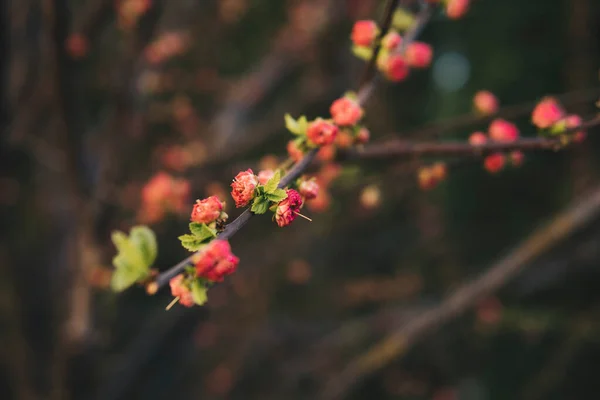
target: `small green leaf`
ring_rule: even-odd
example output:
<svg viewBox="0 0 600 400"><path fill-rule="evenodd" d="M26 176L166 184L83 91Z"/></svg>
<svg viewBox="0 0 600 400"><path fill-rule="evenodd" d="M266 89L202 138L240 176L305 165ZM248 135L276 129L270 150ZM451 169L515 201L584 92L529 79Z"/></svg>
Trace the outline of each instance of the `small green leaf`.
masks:
<svg viewBox="0 0 600 400"><path fill-rule="evenodd" d="M405 31L409 29L413 25L415 21L415 17L410 13L402 9L398 9L393 13L392 26L399 31Z"/></svg>
<svg viewBox="0 0 600 400"><path fill-rule="evenodd" d="M277 190L277 188L281 179L281 174L280 170L277 170L274 174L272 178L268 180L268 182L264 185L264 189L265 193L272 193Z"/></svg>
<svg viewBox="0 0 600 400"><path fill-rule="evenodd" d="M304 135L306 134L308 127L308 122L306 116L304 116L304 115L300 117L297 122L298 124L298 128L300 132L299 134Z"/></svg>
<svg viewBox="0 0 600 400"><path fill-rule="evenodd" d="M285 125L288 130L292 133L297 135L302 133L302 132L298 123L291 115L286 113L284 117L285 121Z"/></svg>
<svg viewBox="0 0 600 400"><path fill-rule="evenodd" d="M145 262L141 251L122 231L116 231L112 233L111 238L116 247L118 251L118 255L122 255L133 268L142 270L149 266Z"/></svg>
<svg viewBox="0 0 600 400"><path fill-rule="evenodd" d="M366 61L370 60L372 56L372 49L367 47L359 46L354 45L353 47L352 45L352 51L355 56Z"/></svg>
<svg viewBox="0 0 600 400"><path fill-rule="evenodd" d="M203 283L198 280L194 280L191 285L191 289L192 297L194 301L194 303L201 306L202 305L206 303L207 299L207 290L208 290L203 284Z"/></svg>
<svg viewBox="0 0 600 400"><path fill-rule="evenodd" d="M565 132L567 128L566 121L567 120L562 120L552 125L548 132L551 136L554 136L559 135Z"/></svg>
<svg viewBox="0 0 600 400"><path fill-rule="evenodd" d="M287 198L287 192L283 189L276 189L275 191L266 195L266 196L271 202L275 202L277 203Z"/></svg>
<svg viewBox="0 0 600 400"><path fill-rule="evenodd" d="M216 230L211 228L205 224L198 223L194 222L189 223L189 228L191 232L200 242L204 242L215 237L216 237Z"/></svg>
<svg viewBox="0 0 600 400"><path fill-rule="evenodd" d="M134 226L130 232L130 239L132 243L136 245L140 252L145 263L148 267L152 265L156 259L157 253L157 244L156 237L154 233L151 229L146 226Z"/></svg>
<svg viewBox="0 0 600 400"><path fill-rule="evenodd" d="M264 214L268 209L269 205L269 201L263 197L256 197L254 200L251 210L254 214Z"/></svg>
<svg viewBox="0 0 600 400"><path fill-rule="evenodd" d="M178 238L181 242L182 246L186 249L193 252L197 251L201 248L203 243L202 242L197 236L188 234L186 234L178 237Z"/></svg>

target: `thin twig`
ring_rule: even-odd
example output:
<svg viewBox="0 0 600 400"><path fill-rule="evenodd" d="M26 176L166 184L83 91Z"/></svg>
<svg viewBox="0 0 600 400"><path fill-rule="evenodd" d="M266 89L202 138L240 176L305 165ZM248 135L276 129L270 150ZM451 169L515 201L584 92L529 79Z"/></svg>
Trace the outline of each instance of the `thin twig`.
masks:
<svg viewBox="0 0 600 400"><path fill-rule="evenodd" d="M557 216L548 224L537 230L524 241L477 278L461 286L438 306L423 313L371 347L368 351L352 360L347 365L341 372L330 379L324 389L320 399L339 399L363 377L382 368L390 362L402 356L420 339L454 317L465 312L482 298L497 290L517 275L532 261L587 224L600 214L600 187L597 187L589 196L577 202L565 211Z"/></svg>

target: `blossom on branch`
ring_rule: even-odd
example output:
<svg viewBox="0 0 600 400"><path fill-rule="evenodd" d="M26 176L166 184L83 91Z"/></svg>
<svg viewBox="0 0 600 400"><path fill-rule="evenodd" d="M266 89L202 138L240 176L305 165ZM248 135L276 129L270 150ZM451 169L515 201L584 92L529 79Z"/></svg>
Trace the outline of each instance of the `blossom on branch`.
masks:
<svg viewBox="0 0 600 400"><path fill-rule="evenodd" d="M207 248L198 258L195 262L196 275L214 282L219 282L223 281L224 276L234 273L239 262L239 258L232 254L229 242L225 240L220 240L216 239L209 243Z"/></svg>
<svg viewBox="0 0 600 400"><path fill-rule="evenodd" d="M331 144L334 142L338 132L338 127L335 125L321 118L317 118L317 119L309 124L307 131L307 138L312 145L321 146Z"/></svg>
<svg viewBox="0 0 600 400"><path fill-rule="evenodd" d="M191 221L201 223L209 224L217 220L221 215L223 208L223 203L215 196L211 196L207 198L202 200L196 200L196 203L193 208L191 214Z"/></svg>
<svg viewBox="0 0 600 400"><path fill-rule="evenodd" d="M351 38L353 42L356 46L365 47L370 47L373 43L377 36L379 30L376 23L371 20L362 20L355 23L351 34Z"/></svg>
<svg viewBox="0 0 600 400"><path fill-rule="evenodd" d="M330 108L330 112L335 123L340 126L350 126L354 125L362 118L364 111L358 103L357 101L346 96L336 100L332 104Z"/></svg>
<svg viewBox="0 0 600 400"><path fill-rule="evenodd" d="M546 97L539 103L536 106L532 113L531 122L537 127L541 129L546 129L551 127L558 122L564 117L564 110L557 101L557 100L551 97Z"/></svg>
<svg viewBox="0 0 600 400"><path fill-rule="evenodd" d="M499 104L498 100L494 94L485 90L477 92L473 99L473 103L476 111L482 115L487 116L495 114L498 110Z"/></svg>
<svg viewBox="0 0 600 400"><path fill-rule="evenodd" d="M231 194L234 200L237 207L243 207L249 204L249 202L253 199L255 194L254 191L258 184L258 179L253 173L252 169L248 169L237 174L232 184L231 185L232 189Z"/></svg>
<svg viewBox="0 0 600 400"><path fill-rule="evenodd" d="M190 288L184 283L184 274L180 274L170 280L169 283L171 290L172 295L179 298L179 303L186 307L191 307L195 304L192 295Z"/></svg>
<svg viewBox="0 0 600 400"><path fill-rule="evenodd" d="M279 227L283 227L288 225L292 223L296 218L299 211L303 203L301 195L297 191L289 188L286 192L287 196L285 199L278 203L275 214L275 220Z"/></svg>

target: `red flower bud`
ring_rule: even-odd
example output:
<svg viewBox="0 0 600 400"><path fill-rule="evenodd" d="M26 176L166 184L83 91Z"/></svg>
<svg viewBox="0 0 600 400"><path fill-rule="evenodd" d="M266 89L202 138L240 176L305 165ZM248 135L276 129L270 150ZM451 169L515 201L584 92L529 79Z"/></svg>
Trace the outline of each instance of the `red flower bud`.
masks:
<svg viewBox="0 0 600 400"><path fill-rule="evenodd" d="M237 268L239 261L239 259L231 253L231 249L228 241L224 240L214 240L209 243L207 248L195 262L196 273L198 277L203 277L211 281L218 282L222 281L224 277L233 273Z"/></svg>
<svg viewBox="0 0 600 400"><path fill-rule="evenodd" d="M333 143L335 139L338 132L338 127L320 118L318 118L309 124L307 131L307 137L310 142L315 145L320 146L331 144Z"/></svg>
<svg viewBox="0 0 600 400"><path fill-rule="evenodd" d="M475 94L473 101L476 111L483 115L487 116L495 114L497 112L499 107L497 98L489 91L480 91Z"/></svg>
<svg viewBox="0 0 600 400"><path fill-rule="evenodd" d="M487 137L484 133L480 132L474 132L469 138L469 143L473 146L479 146L483 145L488 141Z"/></svg>
<svg viewBox="0 0 600 400"><path fill-rule="evenodd" d="M307 200L316 198L318 194L319 190L319 185L314 178L309 180L305 180L300 183L299 187L299 191L302 196Z"/></svg>
<svg viewBox="0 0 600 400"><path fill-rule="evenodd" d="M512 142L518 139L519 135L518 128L513 124L505 120L501 119L496 119L489 125L489 135L492 140L499 142Z"/></svg>
<svg viewBox="0 0 600 400"><path fill-rule="evenodd" d="M541 129L545 129L549 128L556 123L561 120L564 116L564 111L560 105L553 97L548 97L543 99L540 103L538 103L532 113L532 123L536 126Z"/></svg>
<svg viewBox="0 0 600 400"><path fill-rule="evenodd" d="M362 126L356 135L355 139L356 143L360 144L364 144L368 142L370 138L370 132L367 128L363 127Z"/></svg>
<svg viewBox="0 0 600 400"><path fill-rule="evenodd" d="M211 196L207 198L202 200L196 200L196 203L193 208L191 215L191 221L199 223L203 223L208 224L218 219L223 209L223 203L215 196Z"/></svg>
<svg viewBox="0 0 600 400"><path fill-rule="evenodd" d="M232 189L231 194L234 200L237 207L242 207L247 205L254 197L254 191L258 183L258 179L250 168L246 171L239 172L231 185Z"/></svg>
<svg viewBox="0 0 600 400"><path fill-rule="evenodd" d="M279 227L283 227L288 225L292 223L295 219L297 217L297 213L302 205L303 202L301 196L297 191L292 189L286 190L287 198L281 201L278 205L275 214L275 220Z"/></svg>
<svg viewBox="0 0 600 400"><path fill-rule="evenodd" d="M567 116L565 120L567 129L571 129L579 127L582 123L582 118L577 115L573 114L568 116ZM586 137L586 132L584 131L578 131L574 133L573 134L573 141L576 143L581 143Z"/></svg>
<svg viewBox="0 0 600 400"><path fill-rule="evenodd" d="M342 97L342 98L335 100L332 104L330 108L330 112L332 116L335 123L340 126L351 126L357 123L361 119L363 115L363 111L359 104L354 100L347 97Z"/></svg>
<svg viewBox="0 0 600 400"><path fill-rule="evenodd" d="M380 63L380 67L388 79L394 82L399 82L407 78L409 73L409 69L407 64L403 57L399 55L390 55L383 58Z"/></svg>
<svg viewBox="0 0 600 400"><path fill-rule="evenodd" d="M195 304L190 290L184 283L184 275L180 274L170 280L169 284L171 289L171 292L174 297L179 297L179 303L186 307L191 307Z"/></svg>
<svg viewBox="0 0 600 400"><path fill-rule="evenodd" d="M408 45L406 50L405 57L406 62L410 67L417 68L425 68L429 66L432 60L433 52L431 46L428 44L420 42L413 42Z"/></svg>
<svg viewBox="0 0 600 400"><path fill-rule="evenodd" d="M448 0L446 8L446 12L449 18L454 19L458 19L462 17L468 11L469 5L469 0Z"/></svg>
<svg viewBox="0 0 600 400"><path fill-rule="evenodd" d="M378 28L376 23L371 20L362 20L355 23L352 30L351 38L353 42L356 46L370 47L377 36L378 32Z"/></svg>
<svg viewBox="0 0 600 400"><path fill-rule="evenodd" d="M484 162L484 166L487 171L491 173L496 173L500 171L504 166L505 162L505 158L504 154L500 153L493 153L485 158Z"/></svg>
<svg viewBox="0 0 600 400"><path fill-rule="evenodd" d="M398 48L402 42L402 37L396 32L390 31L392 32L389 32L383 37L382 42L382 47L387 50L392 51Z"/></svg>

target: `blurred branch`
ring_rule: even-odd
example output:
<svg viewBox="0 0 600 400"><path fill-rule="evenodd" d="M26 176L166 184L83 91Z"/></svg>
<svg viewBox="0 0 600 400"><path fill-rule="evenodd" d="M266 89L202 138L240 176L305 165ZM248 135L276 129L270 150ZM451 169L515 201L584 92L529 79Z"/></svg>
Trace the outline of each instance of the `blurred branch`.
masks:
<svg viewBox="0 0 600 400"><path fill-rule="evenodd" d="M466 311L484 297L497 290L518 274L533 260L547 251L578 230L585 226L600 213L600 187L597 187L589 196L577 202L546 225L540 228L476 279L460 287L437 307L425 312L371 347L368 351L352 360L347 365L340 373L329 379L320 397L324 399L339 399L354 385L365 376L378 370L394 360L402 356L420 339L440 326Z"/></svg>

